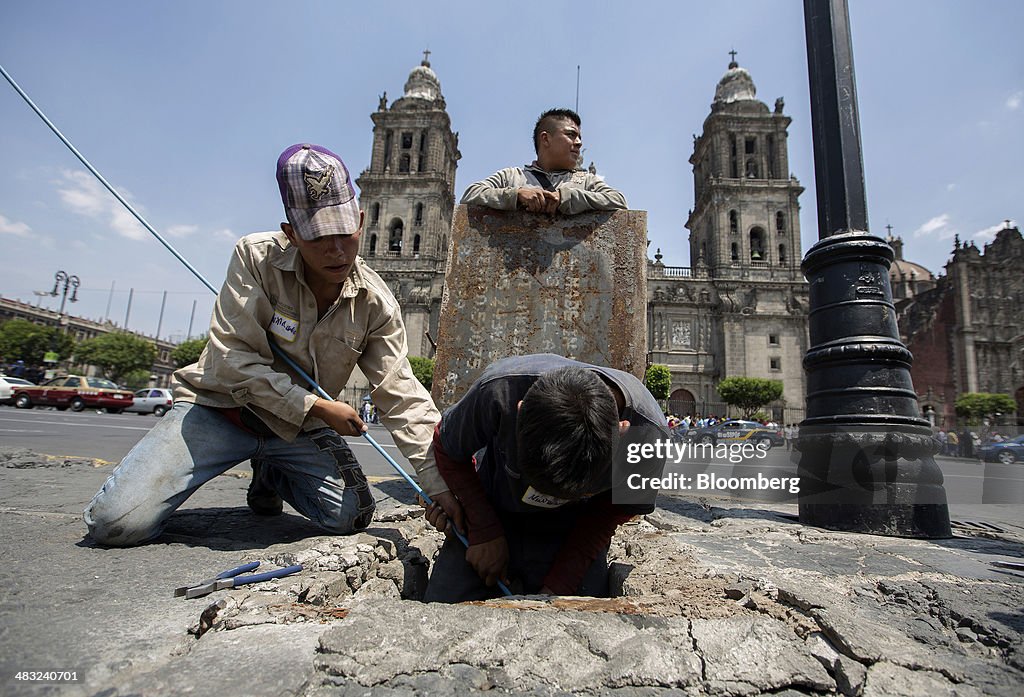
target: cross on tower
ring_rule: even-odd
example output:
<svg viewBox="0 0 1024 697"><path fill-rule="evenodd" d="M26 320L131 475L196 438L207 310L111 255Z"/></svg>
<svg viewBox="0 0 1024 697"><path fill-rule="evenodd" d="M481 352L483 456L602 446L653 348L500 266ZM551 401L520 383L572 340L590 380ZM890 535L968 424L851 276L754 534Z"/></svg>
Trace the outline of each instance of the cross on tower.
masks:
<svg viewBox="0 0 1024 697"><path fill-rule="evenodd" d="M429 54L432 52L428 49L423 51L424 57L423 61L423 65L429 66Z"/></svg>
<svg viewBox="0 0 1024 697"><path fill-rule="evenodd" d="M888 232L888 235L891 239L892 235L892 228L891 224L887 224L886 227L886 228Z"/></svg>
<svg viewBox="0 0 1024 697"><path fill-rule="evenodd" d="M729 53L731 57L731 62L735 62L735 58L737 53L735 50L731 50Z"/></svg>

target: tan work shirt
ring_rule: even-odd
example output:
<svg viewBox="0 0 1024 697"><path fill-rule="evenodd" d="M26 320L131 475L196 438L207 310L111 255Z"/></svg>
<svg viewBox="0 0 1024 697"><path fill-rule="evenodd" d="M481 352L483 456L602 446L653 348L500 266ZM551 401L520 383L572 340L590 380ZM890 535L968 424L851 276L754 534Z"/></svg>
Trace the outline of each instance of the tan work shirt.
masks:
<svg viewBox="0 0 1024 697"><path fill-rule="evenodd" d="M175 372L174 399L219 408L249 406L278 436L291 442L300 431L326 427L325 422L307 415L317 398L305 381L270 350L270 338L332 397L340 395L357 364L371 384L370 396L399 449L416 470L425 492L432 495L448 490L432 458L425 460L440 415L424 386L414 377L407 356L406 334L397 300L379 276L358 257L335 303L318 319L316 299L305 281L301 256L281 232L267 232L244 236L237 244L213 312L209 342L198 361Z"/></svg>
<svg viewBox="0 0 1024 697"><path fill-rule="evenodd" d="M461 200L463 204L489 207L500 210L515 210L517 206L517 192L520 187L531 187L544 188L537 176L537 172L543 173L560 195L559 213L571 215L594 210L618 210L627 208L626 200L622 193L605 183L602 177L583 170L572 170L548 172L533 163L522 167L513 167L500 170L487 178L468 187Z"/></svg>

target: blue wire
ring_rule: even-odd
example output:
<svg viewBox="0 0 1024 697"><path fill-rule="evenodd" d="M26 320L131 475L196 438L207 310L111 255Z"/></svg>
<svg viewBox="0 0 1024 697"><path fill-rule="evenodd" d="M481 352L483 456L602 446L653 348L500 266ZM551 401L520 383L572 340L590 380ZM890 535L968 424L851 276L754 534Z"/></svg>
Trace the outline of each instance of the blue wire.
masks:
<svg viewBox="0 0 1024 697"><path fill-rule="evenodd" d="M0 73L31 108L78 159L104 186L147 230L212 292L218 295L218 290L162 236L153 227L137 210L114 189L92 164L83 156L32 100L0 63ZM391 456L365 431L363 436L415 490L429 506L434 502ZM329 401L336 401L325 391L272 340L268 340L272 351L283 360L304 379L305 379L318 395ZM465 536L453 527L454 532L468 549L469 543ZM499 580L498 585L505 595L512 595L508 588Z"/></svg>

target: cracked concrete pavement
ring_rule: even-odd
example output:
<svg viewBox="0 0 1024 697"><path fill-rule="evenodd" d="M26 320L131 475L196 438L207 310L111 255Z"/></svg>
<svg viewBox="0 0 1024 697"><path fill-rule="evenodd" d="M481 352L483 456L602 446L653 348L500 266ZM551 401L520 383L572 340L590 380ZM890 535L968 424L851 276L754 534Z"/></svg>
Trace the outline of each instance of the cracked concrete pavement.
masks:
<svg viewBox="0 0 1024 697"><path fill-rule="evenodd" d="M1024 684L1024 575L990 563L1024 558L1024 530L1013 528L934 542L830 532L799 525L793 505L727 505L663 496L656 512L619 530L610 553L614 597L606 599L522 597L451 606L418 603L441 537L426 526L404 482L378 481L379 514L368 532L331 538L289 510L281 518L255 518L244 505L245 470L217 478L188 501L156 543L133 549L101 549L85 537L80 512L111 469L87 462L0 449L0 520L3 524L0 577L0 690L11 695L214 694L228 692L319 697L342 695L528 694L699 695L1020 695ZM301 562L306 569L297 575L191 600L171 597L173 588L256 559L268 567ZM75 682L16 680L17 671L74 671Z"/></svg>

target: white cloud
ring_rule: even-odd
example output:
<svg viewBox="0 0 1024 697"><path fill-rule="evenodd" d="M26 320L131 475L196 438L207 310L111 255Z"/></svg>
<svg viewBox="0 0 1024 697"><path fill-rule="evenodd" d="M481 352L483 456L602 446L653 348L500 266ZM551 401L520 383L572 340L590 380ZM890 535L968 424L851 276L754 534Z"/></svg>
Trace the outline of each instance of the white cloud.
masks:
<svg viewBox="0 0 1024 697"><path fill-rule="evenodd" d="M998 232L1006 227L1008 221L1003 221L997 224L976 232L972 236L973 238L989 242L993 240ZM1012 227L1017 224L1013 221L1009 221L1009 225Z"/></svg>
<svg viewBox="0 0 1024 697"><path fill-rule="evenodd" d="M168 236L178 238L183 238L194 234L199 231L199 227L195 225L171 225L166 231Z"/></svg>
<svg viewBox="0 0 1024 697"><path fill-rule="evenodd" d="M218 230L213 233L214 236L220 237L232 240L237 241L238 237L231 229L223 228L225 229Z"/></svg>
<svg viewBox="0 0 1024 697"><path fill-rule="evenodd" d="M97 220L105 220L110 227L119 234L130 239L140 240L146 237L146 231L130 212L96 180L87 172L66 170L62 172L63 179L58 184L58 193L62 201L69 210L80 215ZM121 192L122 197L129 198L125 193Z"/></svg>
<svg viewBox="0 0 1024 697"><path fill-rule="evenodd" d="M27 237L32 230L27 224L10 220L4 216L0 214L0 234L9 234L20 237Z"/></svg>
<svg viewBox="0 0 1024 697"><path fill-rule="evenodd" d="M1024 91L1017 91L1007 99L1005 105L1010 110L1018 110L1024 102Z"/></svg>
<svg viewBox="0 0 1024 697"><path fill-rule="evenodd" d="M939 239L948 239L953 237L958 232L950 226L950 217L948 213L944 213L932 218L923 224L912 233L914 237L936 236Z"/></svg>

